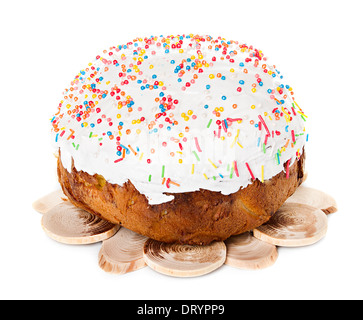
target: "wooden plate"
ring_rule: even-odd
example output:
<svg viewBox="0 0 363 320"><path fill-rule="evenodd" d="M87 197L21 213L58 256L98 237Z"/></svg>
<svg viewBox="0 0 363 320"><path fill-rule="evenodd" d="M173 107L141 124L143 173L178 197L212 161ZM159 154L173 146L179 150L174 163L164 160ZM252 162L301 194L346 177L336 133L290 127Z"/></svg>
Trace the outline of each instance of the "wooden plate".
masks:
<svg viewBox="0 0 363 320"><path fill-rule="evenodd" d="M226 247L223 241L214 242L209 245L203 246L190 245L168 244L150 239L146 241L144 248L144 259L148 266L160 273L176 277L191 277L200 276L211 272L222 266L224 264L226 257Z"/></svg>
<svg viewBox="0 0 363 320"><path fill-rule="evenodd" d="M42 226L47 235L56 241L67 244L89 244L105 240L114 235L120 227L119 225L115 225L100 218L81 209L76 207L68 201L59 204L43 215L42 220Z"/></svg>
<svg viewBox="0 0 363 320"><path fill-rule="evenodd" d="M122 227L115 235L103 242L99 255L99 266L106 272L117 274L123 274L140 269L146 266L143 256L143 252L144 244L148 238Z"/></svg>

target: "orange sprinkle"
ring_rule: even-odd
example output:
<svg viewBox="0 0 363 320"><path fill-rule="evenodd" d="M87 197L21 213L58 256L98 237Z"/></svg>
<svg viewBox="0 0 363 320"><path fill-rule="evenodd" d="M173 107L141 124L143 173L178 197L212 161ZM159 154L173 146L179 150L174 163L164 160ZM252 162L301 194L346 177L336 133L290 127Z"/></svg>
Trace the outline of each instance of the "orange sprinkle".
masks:
<svg viewBox="0 0 363 320"><path fill-rule="evenodd" d="M176 186L180 187L180 184L177 183L172 181L173 180L169 180L169 184L172 184Z"/></svg>
<svg viewBox="0 0 363 320"><path fill-rule="evenodd" d="M137 153L129 144L128 146L130 149L134 154L135 155L137 155Z"/></svg>

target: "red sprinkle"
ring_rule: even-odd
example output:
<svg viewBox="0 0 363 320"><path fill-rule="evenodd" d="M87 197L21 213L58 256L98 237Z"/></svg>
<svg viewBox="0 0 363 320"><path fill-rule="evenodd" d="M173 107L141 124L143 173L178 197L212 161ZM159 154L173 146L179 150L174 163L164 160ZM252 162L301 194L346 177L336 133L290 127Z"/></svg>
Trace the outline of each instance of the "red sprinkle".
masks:
<svg viewBox="0 0 363 320"><path fill-rule="evenodd" d="M245 163L248 170L251 176L253 181L255 180L255 177L252 172L250 168L250 167L247 162Z"/></svg>

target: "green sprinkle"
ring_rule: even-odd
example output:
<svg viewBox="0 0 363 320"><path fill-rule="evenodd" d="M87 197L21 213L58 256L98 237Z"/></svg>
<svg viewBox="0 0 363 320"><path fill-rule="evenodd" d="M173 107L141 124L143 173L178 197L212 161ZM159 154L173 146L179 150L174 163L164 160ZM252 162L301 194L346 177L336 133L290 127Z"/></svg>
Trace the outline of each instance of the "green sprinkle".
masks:
<svg viewBox="0 0 363 320"><path fill-rule="evenodd" d="M209 128L212 122L212 119L210 119L209 124L208 122L207 128Z"/></svg>
<svg viewBox="0 0 363 320"><path fill-rule="evenodd" d="M198 161L200 161L200 159L196 152L194 150L193 153Z"/></svg>
<svg viewBox="0 0 363 320"><path fill-rule="evenodd" d="M234 171L234 166L231 166L230 179L232 179Z"/></svg>
<svg viewBox="0 0 363 320"><path fill-rule="evenodd" d="M263 142L263 152L266 153L266 149L265 146L266 146Z"/></svg>
<svg viewBox="0 0 363 320"><path fill-rule="evenodd" d="M162 176L160 177L164 178L165 169L165 165L163 165L162 168Z"/></svg>
<svg viewBox="0 0 363 320"><path fill-rule="evenodd" d="M93 133L94 132L90 132L89 138L91 138Z"/></svg>
<svg viewBox="0 0 363 320"><path fill-rule="evenodd" d="M151 179L152 175L150 173L149 178L149 182L151 182Z"/></svg>

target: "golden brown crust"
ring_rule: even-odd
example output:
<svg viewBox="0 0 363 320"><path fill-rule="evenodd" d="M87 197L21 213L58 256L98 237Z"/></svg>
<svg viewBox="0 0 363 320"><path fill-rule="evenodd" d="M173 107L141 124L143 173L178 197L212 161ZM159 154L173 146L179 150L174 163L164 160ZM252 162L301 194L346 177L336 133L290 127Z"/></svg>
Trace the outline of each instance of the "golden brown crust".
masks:
<svg viewBox="0 0 363 320"><path fill-rule="evenodd" d="M289 179L283 171L265 183L256 180L247 187L233 194L227 195L207 190L185 193L173 194L175 200L158 205L149 205L146 197L138 192L130 181L121 186L109 183L101 176L97 175L92 176L85 172L76 170L73 165L70 173L63 166L59 156L58 161L58 177L63 190L73 204L116 224L120 224L129 229L153 239L165 242L177 242L183 244L207 244L215 240L224 240L233 235L239 234L257 227L268 221L271 217L302 182L304 173L304 155L289 168Z"/></svg>

